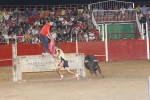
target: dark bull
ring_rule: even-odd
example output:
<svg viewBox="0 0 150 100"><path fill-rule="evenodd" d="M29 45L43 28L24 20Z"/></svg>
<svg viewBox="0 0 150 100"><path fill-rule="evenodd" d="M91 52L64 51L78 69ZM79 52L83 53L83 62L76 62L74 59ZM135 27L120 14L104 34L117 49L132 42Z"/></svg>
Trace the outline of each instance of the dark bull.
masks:
<svg viewBox="0 0 150 100"><path fill-rule="evenodd" d="M90 69L90 71L93 76L93 74L94 72L96 76L96 73L97 69L99 73L104 77L102 73L101 72L100 66L98 65L98 61L95 56L91 54L92 55L89 55L85 56L85 60L84 64L85 62L85 66L89 71Z"/></svg>

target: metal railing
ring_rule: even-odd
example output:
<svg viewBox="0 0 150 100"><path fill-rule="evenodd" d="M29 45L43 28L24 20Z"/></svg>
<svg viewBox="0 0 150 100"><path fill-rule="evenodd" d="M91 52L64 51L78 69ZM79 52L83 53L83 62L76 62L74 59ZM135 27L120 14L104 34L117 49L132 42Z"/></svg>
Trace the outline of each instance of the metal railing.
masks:
<svg viewBox="0 0 150 100"><path fill-rule="evenodd" d="M63 5L0 5L0 9L4 10L3 9L9 10L10 9L15 10L17 7L20 11L24 11L27 7L29 10L33 10L33 8L37 8L35 9L40 10L42 8L44 10L52 10L52 8L59 9L57 8L63 9L67 9L67 8L71 9L75 7L78 9L85 9L83 8L88 7L88 4L67 4Z"/></svg>
<svg viewBox="0 0 150 100"><path fill-rule="evenodd" d="M92 13L93 12L93 14L97 23L112 22L129 22L136 21L136 10L128 11L130 10L123 10L125 11L117 10L98 10L95 12L96 11L92 12L94 11L92 10L89 12Z"/></svg>

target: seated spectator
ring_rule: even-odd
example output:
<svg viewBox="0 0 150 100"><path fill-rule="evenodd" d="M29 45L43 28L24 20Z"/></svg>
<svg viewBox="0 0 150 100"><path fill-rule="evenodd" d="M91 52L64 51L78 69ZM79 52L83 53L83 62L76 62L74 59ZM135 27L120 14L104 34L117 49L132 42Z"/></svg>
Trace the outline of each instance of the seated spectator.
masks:
<svg viewBox="0 0 150 100"><path fill-rule="evenodd" d="M81 29L79 29L78 34L78 41L84 41L83 34L83 30Z"/></svg>
<svg viewBox="0 0 150 100"><path fill-rule="evenodd" d="M14 32L12 27L10 27L8 31L8 35L9 37L12 33L13 32Z"/></svg>
<svg viewBox="0 0 150 100"><path fill-rule="evenodd" d="M62 22L62 28L66 28L67 27L67 23L68 23L65 18L64 18Z"/></svg>
<svg viewBox="0 0 150 100"><path fill-rule="evenodd" d="M34 22L34 18L35 17L31 16L29 18L28 16L29 23L33 23Z"/></svg>
<svg viewBox="0 0 150 100"><path fill-rule="evenodd" d="M21 31L20 29L16 35L16 38L17 42L23 42L23 33L22 35Z"/></svg>
<svg viewBox="0 0 150 100"><path fill-rule="evenodd" d="M0 22L4 21L3 20L3 16L1 11L0 13Z"/></svg>
<svg viewBox="0 0 150 100"><path fill-rule="evenodd" d="M96 40L95 39L95 37L93 32L91 31L89 31L88 36L90 41Z"/></svg>
<svg viewBox="0 0 150 100"><path fill-rule="evenodd" d="M61 14L59 17L59 21L61 21L62 22L64 18L63 17Z"/></svg>
<svg viewBox="0 0 150 100"><path fill-rule="evenodd" d="M24 42L26 43L30 43L30 29L29 31L28 29L24 35Z"/></svg>
<svg viewBox="0 0 150 100"><path fill-rule="evenodd" d="M69 20L67 24L67 28L71 28L72 29L73 28L73 24L72 20Z"/></svg>
<svg viewBox="0 0 150 100"><path fill-rule="evenodd" d="M88 28L89 27L93 27L93 23L91 18L90 17L87 21Z"/></svg>
<svg viewBox="0 0 150 100"><path fill-rule="evenodd" d="M87 32L83 32L83 37L86 42L88 42L88 37L89 39L88 34L88 30L85 31Z"/></svg>
<svg viewBox="0 0 150 100"><path fill-rule="evenodd" d="M2 38L0 40L0 44L6 44L7 42L7 41L3 35Z"/></svg>
<svg viewBox="0 0 150 100"><path fill-rule="evenodd" d="M85 32L87 28L87 25L85 21L81 24L81 29Z"/></svg>
<svg viewBox="0 0 150 100"><path fill-rule="evenodd" d="M58 8L55 13L56 13L56 16L60 16L61 15L61 11L60 8Z"/></svg>
<svg viewBox="0 0 150 100"><path fill-rule="evenodd" d="M32 44L34 44L38 43L39 40L35 34L32 39Z"/></svg>
<svg viewBox="0 0 150 100"><path fill-rule="evenodd" d="M114 14L112 10L110 9L112 8L109 8L106 13L106 18L108 18L104 20L110 21L114 20L113 19Z"/></svg>
<svg viewBox="0 0 150 100"><path fill-rule="evenodd" d="M21 15L19 15L18 21L19 25L24 19L25 18Z"/></svg>
<svg viewBox="0 0 150 100"><path fill-rule="evenodd" d="M51 33L53 39L56 40L57 33L55 29L53 29Z"/></svg>
<svg viewBox="0 0 150 100"><path fill-rule="evenodd" d="M15 42L16 40L16 35L13 31L9 37L9 42Z"/></svg>
<svg viewBox="0 0 150 100"><path fill-rule="evenodd" d="M58 24L56 28L57 30L58 28L62 29L62 23L60 22L58 22Z"/></svg>
<svg viewBox="0 0 150 100"><path fill-rule="evenodd" d="M2 37L3 35L5 39L7 42L9 38L8 33L6 30L4 32L3 30Z"/></svg>
<svg viewBox="0 0 150 100"><path fill-rule="evenodd" d="M45 22L43 18L40 18L40 27L42 28L45 24Z"/></svg>
<svg viewBox="0 0 150 100"><path fill-rule="evenodd" d="M59 27L56 32L57 34L56 41L58 42L62 42L63 40L62 32L63 34L63 32Z"/></svg>
<svg viewBox="0 0 150 100"><path fill-rule="evenodd" d="M38 19L39 17L39 12L38 11L34 14L33 18L34 16L34 19Z"/></svg>
<svg viewBox="0 0 150 100"><path fill-rule="evenodd" d="M71 36L71 28L68 28L66 31L66 35L65 39L68 43L71 39L70 40Z"/></svg>
<svg viewBox="0 0 150 100"><path fill-rule="evenodd" d="M63 9L61 9L61 14L63 17L66 13L67 12Z"/></svg>
<svg viewBox="0 0 150 100"><path fill-rule="evenodd" d="M49 10L45 10L44 13L44 17L47 18L48 18L49 14L50 16L50 11Z"/></svg>
<svg viewBox="0 0 150 100"><path fill-rule="evenodd" d="M39 19L36 19L34 23L35 27L36 25L40 26L40 22Z"/></svg>
<svg viewBox="0 0 150 100"><path fill-rule="evenodd" d="M8 14L6 11L4 16L3 16L6 21L7 22L10 18L9 14Z"/></svg>
<svg viewBox="0 0 150 100"><path fill-rule="evenodd" d="M91 31L93 34L94 32L95 40L99 40L99 36L100 36L99 30L96 29L96 27L93 27L93 29Z"/></svg>

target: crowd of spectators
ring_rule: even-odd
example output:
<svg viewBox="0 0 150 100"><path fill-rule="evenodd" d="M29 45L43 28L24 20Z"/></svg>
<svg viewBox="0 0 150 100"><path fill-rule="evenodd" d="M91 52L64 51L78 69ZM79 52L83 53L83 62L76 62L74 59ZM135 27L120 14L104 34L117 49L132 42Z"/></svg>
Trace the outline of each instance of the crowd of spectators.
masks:
<svg viewBox="0 0 150 100"><path fill-rule="evenodd" d="M26 7L24 11L20 11L17 7L15 10L9 9L2 9L0 12L0 44L4 44L12 42L13 43L17 41L17 42L30 43L36 43L40 42L39 37L39 33L44 24L45 24L50 21L54 21L54 25L51 28L50 32L57 43L58 42L64 42L75 41L76 39L76 33L78 33L77 35L78 41L96 41L100 39L100 34L98 30L93 26L93 23L91 17L91 11L89 11L86 6L84 9L78 9L76 7L72 8L62 9L58 8L53 8L50 10L43 10L42 7L39 11L35 8L31 9L27 8ZM116 21L119 21L119 18L125 21L128 17L128 19L134 17L129 14L133 15L133 13L137 12L140 21L142 17L146 17L147 21L149 21L150 23L150 8L149 8L144 5L141 8L139 4L135 9L134 7L133 9L131 5L127 8L123 8L125 7L123 5L119 10L117 6L114 6L114 7L113 11L110 7L108 10L104 10L101 5L98 9L96 5L92 10L96 19L98 16L99 18Z"/></svg>
<svg viewBox="0 0 150 100"><path fill-rule="evenodd" d="M53 8L50 10L43 10L42 7L39 11L35 8L31 10L32 9L27 8L23 11L20 11L17 7L15 10L9 9L10 10L5 9L1 10L0 13L0 43L3 44L7 43L14 42L33 43L33 44L36 43L40 42L39 38L39 34L40 30L43 26L45 24L49 21L53 21L55 23L54 24L51 28L50 32L57 43L58 42L64 42L75 41L76 39L76 32L78 32L77 37L79 42L80 41L91 41L98 40L99 38L99 33L93 25L90 14L89 15L89 11L85 6L85 9L76 9L76 7L75 7L71 9L70 8L64 9L57 8Z"/></svg>

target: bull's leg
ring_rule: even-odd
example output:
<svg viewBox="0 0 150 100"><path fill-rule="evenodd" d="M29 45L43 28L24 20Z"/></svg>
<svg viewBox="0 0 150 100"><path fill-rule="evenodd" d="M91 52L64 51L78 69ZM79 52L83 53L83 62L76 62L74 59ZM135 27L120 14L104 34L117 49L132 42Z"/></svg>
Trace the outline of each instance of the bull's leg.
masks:
<svg viewBox="0 0 150 100"><path fill-rule="evenodd" d="M99 72L102 76L104 79L104 76L101 72L100 66L97 64L96 65L98 66L96 66Z"/></svg>
<svg viewBox="0 0 150 100"><path fill-rule="evenodd" d="M100 74L101 74L101 70L98 64L96 64L96 67Z"/></svg>

